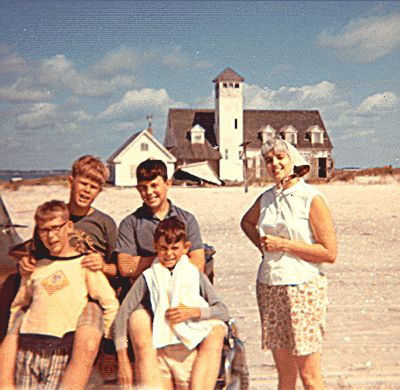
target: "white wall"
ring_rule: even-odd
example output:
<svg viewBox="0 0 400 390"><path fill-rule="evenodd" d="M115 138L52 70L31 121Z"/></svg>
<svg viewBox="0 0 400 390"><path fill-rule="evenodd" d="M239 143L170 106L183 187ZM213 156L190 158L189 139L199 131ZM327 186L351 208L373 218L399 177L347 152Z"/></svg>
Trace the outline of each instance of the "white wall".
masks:
<svg viewBox="0 0 400 390"><path fill-rule="evenodd" d="M219 147L222 158L220 161L220 178L223 180L234 180L243 181L243 165L242 161L239 157L239 153L242 149L239 145L243 143L243 98L242 93L243 83L234 83L232 85L239 84L239 88L231 87L227 88L223 86L224 82L219 82L219 95L216 99L215 103L216 115L216 130ZM235 119L237 124L235 129Z"/></svg>
<svg viewBox="0 0 400 390"><path fill-rule="evenodd" d="M115 180L114 184L117 186L134 186L137 184L136 177L136 168L141 162L149 158L160 159L166 163L169 177L172 177L174 170L174 162L167 156L165 154L149 137L144 134L141 134L121 153L115 161ZM141 147L142 142L148 145L148 151L142 151Z"/></svg>

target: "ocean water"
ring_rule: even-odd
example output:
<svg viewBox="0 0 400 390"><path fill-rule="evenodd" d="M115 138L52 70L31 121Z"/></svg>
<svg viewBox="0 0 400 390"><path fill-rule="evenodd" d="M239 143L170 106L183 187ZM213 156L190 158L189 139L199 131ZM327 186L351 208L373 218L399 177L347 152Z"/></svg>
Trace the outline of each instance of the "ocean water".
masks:
<svg viewBox="0 0 400 390"><path fill-rule="evenodd" d="M9 181L13 178L33 179L38 178L52 176L68 175L71 172L68 170L31 170L27 171L21 170L0 170L0 180Z"/></svg>

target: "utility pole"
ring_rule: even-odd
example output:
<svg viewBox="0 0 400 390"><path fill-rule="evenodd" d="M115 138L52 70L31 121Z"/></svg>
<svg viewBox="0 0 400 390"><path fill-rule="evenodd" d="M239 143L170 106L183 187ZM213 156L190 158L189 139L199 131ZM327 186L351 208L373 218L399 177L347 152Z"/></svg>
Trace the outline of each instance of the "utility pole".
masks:
<svg viewBox="0 0 400 390"><path fill-rule="evenodd" d="M248 191L247 169L247 156L246 152L247 148L247 145L250 144L250 141L246 141L248 142L244 142L240 145L239 146L243 147L242 157L243 161L243 168L244 186L244 192L247 193Z"/></svg>

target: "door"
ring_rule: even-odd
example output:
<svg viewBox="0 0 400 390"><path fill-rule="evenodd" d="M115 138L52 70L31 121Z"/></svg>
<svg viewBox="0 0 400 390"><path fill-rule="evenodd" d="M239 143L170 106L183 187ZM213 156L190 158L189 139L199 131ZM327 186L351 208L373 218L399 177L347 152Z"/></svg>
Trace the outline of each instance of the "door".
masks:
<svg viewBox="0 0 400 390"><path fill-rule="evenodd" d="M322 178L326 178L327 176L327 159L325 158L318 158L318 177Z"/></svg>

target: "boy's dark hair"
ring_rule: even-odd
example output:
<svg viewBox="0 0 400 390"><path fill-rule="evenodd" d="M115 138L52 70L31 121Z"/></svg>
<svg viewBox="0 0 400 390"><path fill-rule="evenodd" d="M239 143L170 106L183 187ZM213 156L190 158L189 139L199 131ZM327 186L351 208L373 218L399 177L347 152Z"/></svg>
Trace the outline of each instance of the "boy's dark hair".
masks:
<svg viewBox="0 0 400 390"><path fill-rule="evenodd" d="M173 244L181 241L185 242L187 237L186 234L186 227L184 223L179 217L174 216L163 220L160 222L155 231L154 236L154 241L157 243L162 236L167 244Z"/></svg>
<svg viewBox="0 0 400 390"><path fill-rule="evenodd" d="M92 180L101 185L103 185L107 180L109 176L109 172L106 166L102 162L99 158L90 155L86 155L81 157L75 161L72 166L72 177L76 177L81 176Z"/></svg>
<svg viewBox="0 0 400 390"><path fill-rule="evenodd" d="M150 181L155 179L156 177L161 176L164 181L168 180L168 174L166 164L161 160L147 159L139 164L136 171L137 182Z"/></svg>

